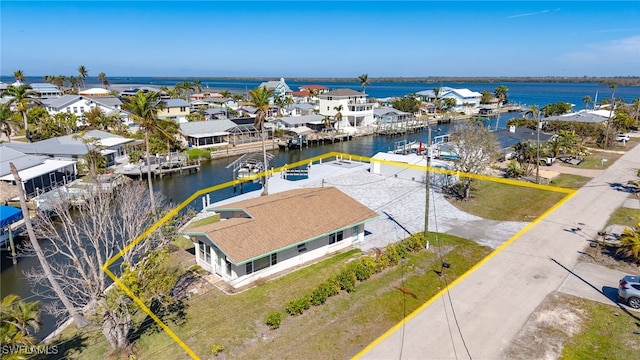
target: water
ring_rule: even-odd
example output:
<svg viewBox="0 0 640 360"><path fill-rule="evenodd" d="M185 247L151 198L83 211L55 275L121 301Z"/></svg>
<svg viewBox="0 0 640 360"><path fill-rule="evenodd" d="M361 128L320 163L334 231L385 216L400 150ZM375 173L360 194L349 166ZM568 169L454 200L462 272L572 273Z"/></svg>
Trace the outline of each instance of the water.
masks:
<svg viewBox="0 0 640 360"><path fill-rule="evenodd" d="M612 89L607 85L590 82L516 82L512 81L498 82L427 82L421 81L393 82L389 81L377 82L372 78L371 83L365 90L367 95L374 98L401 97L409 94L441 87L464 88L478 92L486 91L493 93L498 86L503 85L508 88L508 101L525 106L536 105L540 107L561 101L574 104L576 110L584 108L583 98L588 95L593 100L611 99ZM244 93L259 86L262 81L256 80L240 79L199 78L202 86L212 91L228 90L234 93ZM183 82L184 78L160 77L107 77L111 85L126 85L173 86ZM362 91L361 83L355 81L333 81L329 80L303 81L284 80L294 92L301 86L310 84L326 86L330 89L347 88ZM615 97L629 103L634 99L640 98L640 86L618 86L615 90ZM85 81L87 87L103 87L96 77L88 77ZM25 81L29 83L42 82L42 77L26 77ZM1 76L0 81L11 84L15 79L9 76ZM190 82L195 78L187 78Z"/></svg>

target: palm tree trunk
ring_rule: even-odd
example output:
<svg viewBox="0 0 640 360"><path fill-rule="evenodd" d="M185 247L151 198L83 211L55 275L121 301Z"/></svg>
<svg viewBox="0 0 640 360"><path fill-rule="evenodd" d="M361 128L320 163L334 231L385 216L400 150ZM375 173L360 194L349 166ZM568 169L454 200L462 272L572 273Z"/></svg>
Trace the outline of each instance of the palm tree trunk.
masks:
<svg viewBox="0 0 640 360"><path fill-rule="evenodd" d="M27 112L22 112L23 119L25 130L25 135L28 143L31 143L31 139L30 132L28 126Z"/></svg>
<svg viewBox="0 0 640 360"><path fill-rule="evenodd" d="M147 176L148 184L150 195L150 203L152 212L155 214L156 210L155 199L153 192L153 189L151 175L151 169L149 161L150 154L149 147L150 149L149 140L149 136L148 131L145 131L145 147L146 147L145 151L146 155L147 171Z"/></svg>
<svg viewBox="0 0 640 360"><path fill-rule="evenodd" d="M33 229L26 202L24 191L21 185L21 179L15 166L12 161L10 164L10 168L19 189L19 199L24 220L30 242L37 256L44 273L50 283L52 288L63 304L66 310L72 318L77 328L83 328L91 323L84 316L72 303L66 295L52 272L49 264L40 245Z"/></svg>
<svg viewBox="0 0 640 360"><path fill-rule="evenodd" d="M262 143L263 153L264 175L264 186L263 191L260 196L264 196L268 195L268 177L267 173L268 169L268 164L266 152L266 146L265 141L266 143L265 129L263 125L262 134Z"/></svg>

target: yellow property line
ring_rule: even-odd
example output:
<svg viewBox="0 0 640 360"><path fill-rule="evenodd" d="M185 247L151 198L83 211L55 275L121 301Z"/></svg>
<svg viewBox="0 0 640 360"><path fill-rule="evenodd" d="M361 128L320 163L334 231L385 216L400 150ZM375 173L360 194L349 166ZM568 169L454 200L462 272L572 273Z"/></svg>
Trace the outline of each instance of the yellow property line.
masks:
<svg viewBox="0 0 640 360"><path fill-rule="evenodd" d="M566 193L568 194L533 221L525 226L513 236L501 245L463 274L461 275L418 308L371 343L352 358L352 360L360 359L364 355L413 318L455 286L491 259L510 245L516 240L524 234L576 194L577 190L559 188L548 186L545 189L558 192ZM528 187L526 183L517 185Z"/></svg>
<svg viewBox="0 0 640 360"><path fill-rule="evenodd" d="M200 196L256 179L286 170L316 162L321 162L326 159L334 157L338 159L371 163L376 162L395 166L422 170L426 171L428 167L386 160L374 159L369 157L337 152L330 152L324 154L275 168L238 180L234 180L203 189L196 192L167 213L138 237L102 265L102 270L150 317L193 359L200 359L189 347L128 288L118 278L109 268L114 263L126 253L156 230L166 222L175 216L190 203ZM444 289L360 352L353 358L357 359L410 319L444 293L448 288L452 287L474 270L505 247L555 209L571 197L576 191L551 186L528 183L510 179L499 178L483 175L465 173L433 167L429 167L430 172L440 173L483 180L493 181L507 184L541 189L567 193L571 195L564 198L502 245Z"/></svg>

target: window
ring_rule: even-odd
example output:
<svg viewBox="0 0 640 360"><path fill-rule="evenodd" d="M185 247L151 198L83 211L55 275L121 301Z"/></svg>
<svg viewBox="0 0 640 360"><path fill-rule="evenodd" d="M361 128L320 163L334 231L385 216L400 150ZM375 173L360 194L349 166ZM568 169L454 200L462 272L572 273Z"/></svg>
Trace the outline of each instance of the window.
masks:
<svg viewBox="0 0 640 360"><path fill-rule="evenodd" d="M180 111L183 112L187 111L186 110L186 107L180 107Z"/></svg>
<svg viewBox="0 0 640 360"><path fill-rule="evenodd" d="M73 113L77 113L77 107L73 107Z"/></svg>
<svg viewBox="0 0 640 360"><path fill-rule="evenodd" d="M272 266L277 264L277 253L273 253L272 255L271 253L271 264Z"/></svg>
<svg viewBox="0 0 640 360"><path fill-rule="evenodd" d="M253 262L250 262L246 264L246 273L247 275L252 273L253 271Z"/></svg>
<svg viewBox="0 0 640 360"><path fill-rule="evenodd" d="M201 260L209 264L211 263L211 248L206 244L200 241L199 244L200 256Z"/></svg>
<svg viewBox="0 0 640 360"><path fill-rule="evenodd" d="M232 266L230 261L225 259L226 263L226 272L227 276L231 276L232 272L231 269L232 271Z"/></svg>
<svg viewBox="0 0 640 360"><path fill-rule="evenodd" d="M329 235L329 244L331 244L342 241L344 239L344 235L343 231L340 231Z"/></svg>
<svg viewBox="0 0 640 360"><path fill-rule="evenodd" d="M80 107L80 112L83 113L84 113L84 107Z"/></svg>
<svg viewBox="0 0 640 360"><path fill-rule="evenodd" d="M303 252L307 251L306 244L306 243L304 244L300 244L297 246L298 252Z"/></svg>
<svg viewBox="0 0 640 360"><path fill-rule="evenodd" d="M354 226L352 229L352 235L357 236L357 235L359 232L359 226Z"/></svg>
<svg viewBox="0 0 640 360"><path fill-rule="evenodd" d="M258 259L253 262L254 264L254 271L258 271L268 267L270 266L270 256L265 256L265 257Z"/></svg>
<svg viewBox="0 0 640 360"><path fill-rule="evenodd" d="M70 113L71 112L71 108L69 107L66 108L67 113Z"/></svg>

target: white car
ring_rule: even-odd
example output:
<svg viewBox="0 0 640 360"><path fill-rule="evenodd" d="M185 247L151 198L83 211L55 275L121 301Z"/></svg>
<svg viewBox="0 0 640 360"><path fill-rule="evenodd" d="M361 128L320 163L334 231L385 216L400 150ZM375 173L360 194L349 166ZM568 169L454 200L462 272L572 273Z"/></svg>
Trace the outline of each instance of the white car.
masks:
<svg viewBox="0 0 640 360"><path fill-rule="evenodd" d="M625 134L618 134L616 137L616 141L623 141L628 142L630 139L629 135Z"/></svg>

